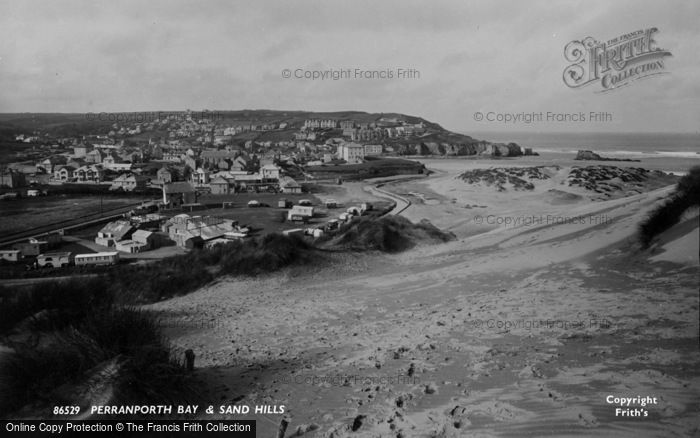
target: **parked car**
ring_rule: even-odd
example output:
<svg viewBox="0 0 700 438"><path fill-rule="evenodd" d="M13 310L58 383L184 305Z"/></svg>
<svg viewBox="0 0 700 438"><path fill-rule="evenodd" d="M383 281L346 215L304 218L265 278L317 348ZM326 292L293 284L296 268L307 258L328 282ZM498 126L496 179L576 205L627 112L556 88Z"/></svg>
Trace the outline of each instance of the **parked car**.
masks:
<svg viewBox="0 0 700 438"><path fill-rule="evenodd" d="M38 255L36 260L37 266L44 268L52 268L65 267L71 265L73 261L72 253L68 252L55 252L51 253L47 253Z"/></svg>

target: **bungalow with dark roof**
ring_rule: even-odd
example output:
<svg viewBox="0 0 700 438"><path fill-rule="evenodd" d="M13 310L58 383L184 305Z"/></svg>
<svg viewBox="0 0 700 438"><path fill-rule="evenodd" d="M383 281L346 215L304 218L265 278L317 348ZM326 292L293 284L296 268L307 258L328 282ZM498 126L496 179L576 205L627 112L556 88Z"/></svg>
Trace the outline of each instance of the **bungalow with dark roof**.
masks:
<svg viewBox="0 0 700 438"><path fill-rule="evenodd" d="M221 160L234 160L236 157L237 151L221 150L213 150L209 149L204 151L200 154L200 158L204 164L209 164L214 165L218 164Z"/></svg>
<svg viewBox="0 0 700 438"><path fill-rule="evenodd" d="M177 207L183 204L190 204L196 202L196 192L193 186L187 182L173 182L168 184L164 184L162 189L163 195L163 203L171 207Z"/></svg>
<svg viewBox="0 0 700 438"><path fill-rule="evenodd" d="M37 256L48 249L48 242L44 241L39 241L35 240L35 241L22 242L11 245L13 250L19 250L23 257L33 256Z"/></svg>
<svg viewBox="0 0 700 438"><path fill-rule="evenodd" d="M282 176L279 183L281 189L283 193L298 194L302 193L302 188L300 184L290 177L286 176Z"/></svg>
<svg viewBox="0 0 700 438"><path fill-rule="evenodd" d="M229 194L236 191L234 190L235 181L230 181L225 178L221 176L217 176L208 183L211 189L211 194Z"/></svg>
<svg viewBox="0 0 700 438"><path fill-rule="evenodd" d="M103 155L98 149L94 149L86 153L85 158L86 162L94 164L101 164L103 159Z"/></svg>
<svg viewBox="0 0 700 438"><path fill-rule="evenodd" d="M166 167L161 167L157 172L157 179L163 184L171 183L173 180L173 175L171 170L170 170Z"/></svg>

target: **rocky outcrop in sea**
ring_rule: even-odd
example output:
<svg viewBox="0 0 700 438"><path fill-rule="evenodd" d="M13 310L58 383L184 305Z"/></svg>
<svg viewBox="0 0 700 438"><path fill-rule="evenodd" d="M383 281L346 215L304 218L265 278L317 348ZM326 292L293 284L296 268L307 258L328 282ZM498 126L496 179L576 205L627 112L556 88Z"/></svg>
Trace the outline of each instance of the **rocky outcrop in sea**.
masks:
<svg viewBox="0 0 700 438"><path fill-rule="evenodd" d="M588 150L579 150L574 160L589 161L610 161L633 162L640 162L640 160L632 159L612 158L604 157L592 151Z"/></svg>

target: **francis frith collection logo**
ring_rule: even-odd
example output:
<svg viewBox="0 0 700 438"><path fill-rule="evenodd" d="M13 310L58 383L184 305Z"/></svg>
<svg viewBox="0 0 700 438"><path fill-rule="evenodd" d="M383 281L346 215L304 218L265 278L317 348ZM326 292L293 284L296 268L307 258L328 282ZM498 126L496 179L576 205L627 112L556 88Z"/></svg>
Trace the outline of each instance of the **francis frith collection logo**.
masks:
<svg viewBox="0 0 700 438"><path fill-rule="evenodd" d="M639 79L667 73L664 58L672 55L669 51L658 47L654 37L658 28L649 28L622 35L604 42L600 42L591 37L572 41L565 46L564 55L567 61L571 63L564 71L563 76L564 83L571 88L577 88L598 83L601 89L597 92L608 92L626 86Z"/></svg>

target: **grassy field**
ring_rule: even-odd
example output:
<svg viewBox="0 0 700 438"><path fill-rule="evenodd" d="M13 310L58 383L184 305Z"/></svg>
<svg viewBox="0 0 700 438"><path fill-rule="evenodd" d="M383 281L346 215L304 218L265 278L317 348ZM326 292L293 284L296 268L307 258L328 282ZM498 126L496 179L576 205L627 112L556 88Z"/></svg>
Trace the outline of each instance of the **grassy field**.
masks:
<svg viewBox="0 0 700 438"><path fill-rule="evenodd" d="M143 199L131 197L117 197L113 196L101 198L94 196L51 196L47 197L26 198L10 201L4 201L0 203L0 236L6 236L32 228L56 224L59 228L61 221L71 220L83 216L92 215L99 216L100 210L106 211L139 203Z"/></svg>
<svg viewBox="0 0 700 438"><path fill-rule="evenodd" d="M20 159L24 158L24 154L31 150L31 145L23 143L14 142L6 141L0 141L0 163L9 163L14 162Z"/></svg>
<svg viewBox="0 0 700 438"><path fill-rule="evenodd" d="M302 199L310 200L318 213L316 217L308 223L308 227L331 219L326 217L328 213L322 203L322 199L308 193L300 194L258 193L243 193L230 195L208 195L200 198L199 202L209 205L216 203L233 202L233 208L211 208L204 210L200 210L187 214L203 216L207 215L236 220L242 226L250 226L254 233L260 235L302 227L299 223L287 222L286 218L288 209L278 208L278 200L285 199L295 204ZM267 207L249 208L247 203L252 200L268 205Z"/></svg>
<svg viewBox="0 0 700 438"><path fill-rule="evenodd" d="M215 202L234 202L233 208L214 208L198 211L191 213L198 215L208 215L237 220L242 225L252 227L256 234L264 234L302 227L313 227L321 225L332 219L335 219L349 207L354 206L359 207L362 202L371 202L378 212L390 206L391 202L384 200L378 200L365 192L361 192L358 196L352 196L352 201L343 204L342 200L348 198L346 187L329 185L311 185L312 193L294 194L296 195L262 193L258 194L212 195L200 198L200 202L208 204ZM285 199L297 205L300 199L308 199L314 204L315 216L306 224L285 221L288 209L276 207L280 199ZM323 203L326 198L336 198L341 204L337 208L327 209ZM247 203L251 200L256 200L270 206L257 208L248 208Z"/></svg>
<svg viewBox="0 0 700 438"><path fill-rule="evenodd" d="M404 174L420 174L425 172L424 166L418 162L397 158L368 158L364 163L355 164L308 166L305 170L318 178L342 178L346 180L356 180L370 178L374 178Z"/></svg>

